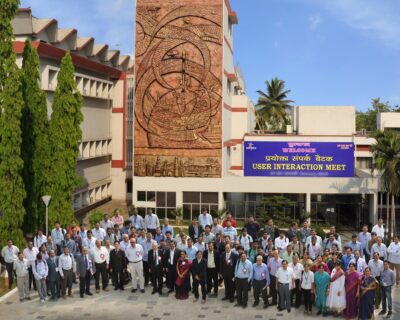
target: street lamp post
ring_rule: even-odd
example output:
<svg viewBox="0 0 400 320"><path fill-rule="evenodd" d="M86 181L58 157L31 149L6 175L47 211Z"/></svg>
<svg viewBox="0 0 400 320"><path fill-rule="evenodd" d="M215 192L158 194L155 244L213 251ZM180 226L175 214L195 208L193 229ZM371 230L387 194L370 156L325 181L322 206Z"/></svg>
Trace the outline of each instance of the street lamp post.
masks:
<svg viewBox="0 0 400 320"><path fill-rule="evenodd" d="M42 199L46 207L46 238L48 235L48 209L49 203L51 199L51 196L49 195L45 195L41 197L43 198Z"/></svg>

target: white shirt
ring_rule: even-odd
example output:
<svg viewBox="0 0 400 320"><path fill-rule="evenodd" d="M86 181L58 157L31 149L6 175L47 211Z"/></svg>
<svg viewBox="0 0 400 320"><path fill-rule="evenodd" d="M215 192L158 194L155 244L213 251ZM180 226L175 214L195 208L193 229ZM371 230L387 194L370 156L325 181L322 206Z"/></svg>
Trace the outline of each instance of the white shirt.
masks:
<svg viewBox="0 0 400 320"><path fill-rule="evenodd" d="M98 240L99 240L103 241L105 236L106 236L106 232L103 228L99 228L99 229L94 228L93 230L92 228L92 233L93 237L97 239Z"/></svg>
<svg viewBox="0 0 400 320"><path fill-rule="evenodd" d="M304 270L304 268L302 264L298 262L297 263L295 266L294 263L289 263L288 266L290 268L293 270L293 279L300 279L301 277L301 275Z"/></svg>
<svg viewBox="0 0 400 320"><path fill-rule="evenodd" d="M91 253L93 257L94 262L100 264L106 262L107 266L109 263L109 253L107 249L105 247L101 246L100 248L96 247L94 247L91 251Z"/></svg>
<svg viewBox="0 0 400 320"><path fill-rule="evenodd" d="M106 221L104 221L104 218L100 223L100 227L106 231L108 227L109 228L113 228L113 224L111 220L110 219Z"/></svg>
<svg viewBox="0 0 400 320"><path fill-rule="evenodd" d="M381 245L378 245L378 243L375 243L371 248L371 256L372 258L374 254L376 251L381 259L382 257L385 261L387 258L387 248L385 244L381 243Z"/></svg>
<svg viewBox="0 0 400 320"><path fill-rule="evenodd" d="M253 241L252 237L251 236L247 234L246 236L241 235L240 237L239 235L239 241L240 243L243 247L245 251L248 251L250 249L250 245Z"/></svg>
<svg viewBox="0 0 400 320"><path fill-rule="evenodd" d="M379 227L379 225L378 224L373 227L371 232L375 232L376 233L378 237L384 238L384 226Z"/></svg>
<svg viewBox="0 0 400 320"><path fill-rule="evenodd" d="M323 247L322 238L320 236L316 235L315 238L316 236L316 243L320 245L321 249ZM312 241L312 237L314 236L308 236L306 240L306 242L305 247L306 245L306 248L309 243L311 246Z"/></svg>
<svg viewBox="0 0 400 320"><path fill-rule="evenodd" d="M357 263L355 258L350 261L350 263L354 263L358 265L357 266L356 270L359 272L363 274L365 269L367 266L366 261L364 259L360 257L357 261Z"/></svg>
<svg viewBox="0 0 400 320"><path fill-rule="evenodd" d="M207 265L208 268L213 268L217 267L215 265L214 255L214 251L210 252L212 251L206 251L208 252Z"/></svg>
<svg viewBox="0 0 400 320"><path fill-rule="evenodd" d="M199 223L202 227L204 231L206 225L208 225L212 226L213 223L211 214L207 213L205 214L201 213L199 216L198 221L199 219Z"/></svg>
<svg viewBox="0 0 400 320"><path fill-rule="evenodd" d="M14 260L14 265L13 269L15 270L17 277L21 277L29 275L28 266L29 268L27 259L24 258L23 261L22 261L18 259L15 262Z"/></svg>
<svg viewBox="0 0 400 320"><path fill-rule="evenodd" d="M382 273L384 269L383 263L384 262L380 260L376 261L372 259L372 260L369 261L368 266L371 270L371 275L374 277L381 276Z"/></svg>
<svg viewBox="0 0 400 320"><path fill-rule="evenodd" d="M397 244L394 242L392 242L389 246L387 251L389 255L388 259L390 263L395 264L400 264L400 242L397 243Z"/></svg>
<svg viewBox="0 0 400 320"><path fill-rule="evenodd" d="M301 287L302 289L311 290L312 286L312 283L314 283L314 273L310 271L303 273L301 283Z"/></svg>
<svg viewBox="0 0 400 320"><path fill-rule="evenodd" d="M3 247L1 254L3 257L6 263L12 263L18 259L19 248L13 245L10 247L7 246Z"/></svg>
<svg viewBox="0 0 400 320"><path fill-rule="evenodd" d="M40 261L36 260L33 264L32 270L35 278L36 280L40 280L46 278L48 274L48 268L47 263L43 260Z"/></svg>
<svg viewBox="0 0 400 320"><path fill-rule="evenodd" d="M64 254L63 254L59 256L59 272L62 278L64 276L63 271L64 270L71 270L71 268L74 272L75 268L74 260L71 254L66 255Z"/></svg>
<svg viewBox="0 0 400 320"><path fill-rule="evenodd" d="M83 246L88 248L89 251L93 248L95 247L96 238L94 238L93 235L91 239L87 238L86 237L83 241Z"/></svg>
<svg viewBox="0 0 400 320"><path fill-rule="evenodd" d="M37 248L35 247L33 247L31 251L29 248L25 248L23 252L24 256L27 260L28 262L28 266L30 267L36 259L36 257L39 252Z"/></svg>
<svg viewBox="0 0 400 320"><path fill-rule="evenodd" d="M275 275L279 283L285 284L289 284L289 288L290 287L292 280L293 274L293 270L290 268L288 267L285 271L282 266L277 270L276 275Z"/></svg>
<svg viewBox="0 0 400 320"><path fill-rule="evenodd" d="M236 228L235 228L231 226L232 227L225 227L224 229L224 233L223 231L224 236L229 236L232 243L233 242L234 242L236 238L237 234L237 232Z"/></svg>
<svg viewBox="0 0 400 320"><path fill-rule="evenodd" d="M38 235L34 237L34 245L36 248L40 248L41 245L45 243L47 243L47 239L45 235L41 235L41 236Z"/></svg>
<svg viewBox="0 0 400 320"><path fill-rule="evenodd" d="M274 244L275 244L275 248L279 250L281 257L284 252L285 252L287 247L289 243L289 239L285 237L283 239L279 237L275 239Z"/></svg>
<svg viewBox="0 0 400 320"><path fill-rule="evenodd" d="M321 247L317 242L314 247L311 243L309 246L307 245L306 249L309 253L309 255L310 259L314 260L316 259L318 255L322 255L322 249Z"/></svg>
<svg viewBox="0 0 400 320"><path fill-rule="evenodd" d="M126 256L129 262L136 263L143 260L143 248L140 244L136 244L134 248L133 248L131 244L125 251Z"/></svg>
<svg viewBox="0 0 400 320"><path fill-rule="evenodd" d="M145 219L145 227L147 230L150 229L155 229L158 227L160 227L159 219L157 215L153 213L151 215L147 214L146 215L144 221Z"/></svg>

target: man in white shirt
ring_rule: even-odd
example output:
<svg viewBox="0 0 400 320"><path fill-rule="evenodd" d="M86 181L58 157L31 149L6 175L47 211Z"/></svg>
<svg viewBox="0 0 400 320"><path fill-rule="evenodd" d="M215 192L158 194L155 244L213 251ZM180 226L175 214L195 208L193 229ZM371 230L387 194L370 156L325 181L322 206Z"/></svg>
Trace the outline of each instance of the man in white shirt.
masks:
<svg viewBox="0 0 400 320"><path fill-rule="evenodd" d="M279 237L275 239L274 244L276 249L279 250L280 255L282 258L283 253L287 252L286 251L286 249L289 244L289 240L285 235L285 233L282 229L279 233Z"/></svg>
<svg viewBox="0 0 400 320"><path fill-rule="evenodd" d="M130 242L130 246L125 250L125 254L128 261L128 269L131 274L132 282L132 293L136 292L137 288L137 280L139 277L139 284L140 290L143 294L145 292L144 287L143 261L143 257L144 251L141 245L136 243L136 239L131 237Z"/></svg>
<svg viewBox="0 0 400 320"><path fill-rule="evenodd" d="M55 228L52 230L51 235L53 242L56 245L57 249L57 255L61 254L61 243L64 238L65 233L63 229L61 227L59 221L55 222Z"/></svg>
<svg viewBox="0 0 400 320"><path fill-rule="evenodd" d="M236 240L237 236L237 232L236 228L235 228L231 226L231 222L229 221L230 220L226 221L226 227L224 229L224 236L228 235L230 238L231 242L234 242Z"/></svg>
<svg viewBox="0 0 400 320"><path fill-rule="evenodd" d="M313 237L311 241L311 244L307 244L306 249L305 249L309 254L310 259L314 261L320 254L322 257L322 252L323 252L322 248L318 242L316 237Z"/></svg>
<svg viewBox="0 0 400 320"><path fill-rule="evenodd" d="M202 226L203 230L204 230L206 225L212 226L213 222L211 214L207 213L207 210L204 208L203 208L198 220L200 225Z"/></svg>
<svg viewBox="0 0 400 320"><path fill-rule="evenodd" d="M9 289L11 289L13 282L14 276L13 271L14 267L14 263L18 258L19 249L14 244L13 246L13 242L12 238L7 240L7 245L2 248L1 254L4 259L6 266L9 282Z"/></svg>
<svg viewBox="0 0 400 320"><path fill-rule="evenodd" d="M395 271L396 281L396 286L399 287L400 285L400 250L399 235L398 237L397 235L393 237L393 241L389 246L387 251L389 256L388 259L390 264L390 268Z"/></svg>
<svg viewBox="0 0 400 320"><path fill-rule="evenodd" d="M282 267L277 270L276 275L277 282L276 283L276 289L279 291L280 303L278 310L281 311L285 309L290 313L291 311L291 306L290 289L294 287L293 270L290 268L288 268L288 263L285 259L282 262Z"/></svg>
<svg viewBox="0 0 400 320"><path fill-rule="evenodd" d="M112 222L109 218L109 216L106 212L106 214L104 214L104 218L103 219L100 223L100 227L105 230L107 230L109 228L113 228L113 226L114 226Z"/></svg>
<svg viewBox="0 0 400 320"><path fill-rule="evenodd" d="M247 252L250 248L251 244L253 241L252 237L247 233L247 229L244 227L242 230L242 236L241 234L238 238L238 240L240 244L244 249Z"/></svg>
<svg viewBox="0 0 400 320"><path fill-rule="evenodd" d="M91 251L95 265L96 272L95 273L95 283L96 293L100 293L100 283L99 285L100 278L100 274L102 279L102 289L107 292L110 290L107 288L109 280L108 276L109 254L107 249L101 245L102 241L96 239L96 245Z"/></svg>
<svg viewBox="0 0 400 320"><path fill-rule="evenodd" d="M363 252L362 256L365 256L367 260L369 259L369 255L367 251L368 243L371 239L371 235L368 231L368 227L367 225L363 225L362 230L358 235L358 240L361 244L361 245Z"/></svg>
<svg viewBox="0 0 400 320"><path fill-rule="evenodd" d="M160 224L158 216L152 212L152 209L148 209L145 217L144 220L146 230L151 233L153 237L155 236L157 227L160 227Z"/></svg>
<svg viewBox="0 0 400 320"><path fill-rule="evenodd" d="M59 263L58 270L60 274L61 278L62 290L62 295L63 299L67 298L66 294L68 288L68 296L72 298L73 297L72 292L72 287L73 273L75 273L76 268L75 261L72 255L69 251L68 247L64 247L63 249L63 253L64 254L60 255L58 263Z"/></svg>
<svg viewBox="0 0 400 320"><path fill-rule="evenodd" d="M359 273L364 274L364 271L367 266L365 259L360 257L360 252L359 250L355 250L354 253L354 259L350 260L350 263L354 263L356 271L361 272Z"/></svg>
<svg viewBox="0 0 400 320"><path fill-rule="evenodd" d="M379 219L377 224L373 227L371 232L375 232L377 235L377 236L382 238L383 239L384 239L384 235L385 231L384 230L383 219Z"/></svg>
<svg viewBox="0 0 400 320"><path fill-rule="evenodd" d="M83 239L83 246L88 248L89 252L90 251L95 247L96 240L97 240L93 235L91 230L88 230L85 239Z"/></svg>
<svg viewBox="0 0 400 320"><path fill-rule="evenodd" d="M38 230L37 234L34 238L34 246L39 249L41 246L41 245L46 243L47 241L47 237L44 235L42 230Z"/></svg>
<svg viewBox="0 0 400 320"><path fill-rule="evenodd" d="M315 237L317 242L322 249L323 245L322 238L319 236L317 234L315 230L316 229L311 229L311 235L307 237L305 247L306 249L304 250L308 250L307 249L308 244L311 244L311 240L314 236Z"/></svg>
<svg viewBox="0 0 400 320"><path fill-rule="evenodd" d="M23 251L25 259L27 259L28 264L29 278L29 289L30 291L33 283L34 290L36 290L36 283L34 279L33 271L32 270L32 266L34 262L36 259L36 257L39 252L37 248L33 246L33 242L29 240L27 248L26 247Z"/></svg>
<svg viewBox="0 0 400 320"><path fill-rule="evenodd" d="M106 235L106 230L100 227L100 223L96 223L94 229L92 229L92 233L93 237L97 240L103 241Z"/></svg>
<svg viewBox="0 0 400 320"><path fill-rule="evenodd" d="M34 263L32 268L33 272L36 282L37 289L40 299L41 303L44 303L46 299L47 295L46 280L48 273L48 267L46 262L42 257L41 253L37 253L37 258Z"/></svg>
<svg viewBox="0 0 400 320"><path fill-rule="evenodd" d="M16 273L17 283L19 298L21 302L25 299L30 301L29 284L29 279L28 262L26 258L25 260L23 253L19 251L17 260L14 261L13 265L13 269Z"/></svg>
<svg viewBox="0 0 400 320"><path fill-rule="evenodd" d="M387 248L385 244L381 242L383 241L382 237L378 236L377 241L378 242L373 245L372 244L371 253L371 257L376 251L378 254L380 259L383 261L387 260Z"/></svg>
<svg viewBox="0 0 400 320"><path fill-rule="evenodd" d="M218 218L213 218L213 224L211 228L211 232L215 235L219 234L223 234L223 227L219 224L218 223Z"/></svg>
<svg viewBox="0 0 400 320"><path fill-rule="evenodd" d="M298 262L298 258L299 259L297 255L293 255L293 262L289 263L288 267L292 269L293 271L294 287L292 288L291 295L291 305L293 305L293 299L295 296L295 303L294 305L296 309L300 307L301 303L301 296L302 292L300 287L301 281L302 272L304 271L304 268L302 264Z"/></svg>

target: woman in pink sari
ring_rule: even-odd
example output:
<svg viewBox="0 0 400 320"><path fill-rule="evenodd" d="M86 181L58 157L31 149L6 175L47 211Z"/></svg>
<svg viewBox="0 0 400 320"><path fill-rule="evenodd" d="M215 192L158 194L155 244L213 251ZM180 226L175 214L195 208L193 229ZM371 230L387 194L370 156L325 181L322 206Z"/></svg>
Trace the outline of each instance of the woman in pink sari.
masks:
<svg viewBox="0 0 400 320"><path fill-rule="evenodd" d="M176 287L176 296L175 294L176 299L178 299L183 300L188 299L189 295L190 285L190 277L189 275L191 267L191 260L187 259L185 251L181 251L180 254L180 258L178 259L176 268L177 274L177 278L175 283Z"/></svg>
<svg viewBox="0 0 400 320"><path fill-rule="evenodd" d="M349 265L349 269L346 273L345 278L346 302L346 307L343 313L344 319L353 319L357 318L358 312L358 305L360 293L361 274L355 270L355 265L352 261Z"/></svg>

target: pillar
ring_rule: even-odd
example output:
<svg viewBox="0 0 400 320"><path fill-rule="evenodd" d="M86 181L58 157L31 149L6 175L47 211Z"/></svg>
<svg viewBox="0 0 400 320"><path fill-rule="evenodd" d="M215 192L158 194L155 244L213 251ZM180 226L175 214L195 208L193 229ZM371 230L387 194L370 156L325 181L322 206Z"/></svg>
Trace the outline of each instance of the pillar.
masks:
<svg viewBox="0 0 400 320"><path fill-rule="evenodd" d="M374 193L369 195L370 204L369 205L369 222L373 225L377 222L378 218L378 197L377 193Z"/></svg>
<svg viewBox="0 0 400 320"><path fill-rule="evenodd" d="M218 193L218 209L220 210L224 209L225 206L223 193L224 192L220 191Z"/></svg>

